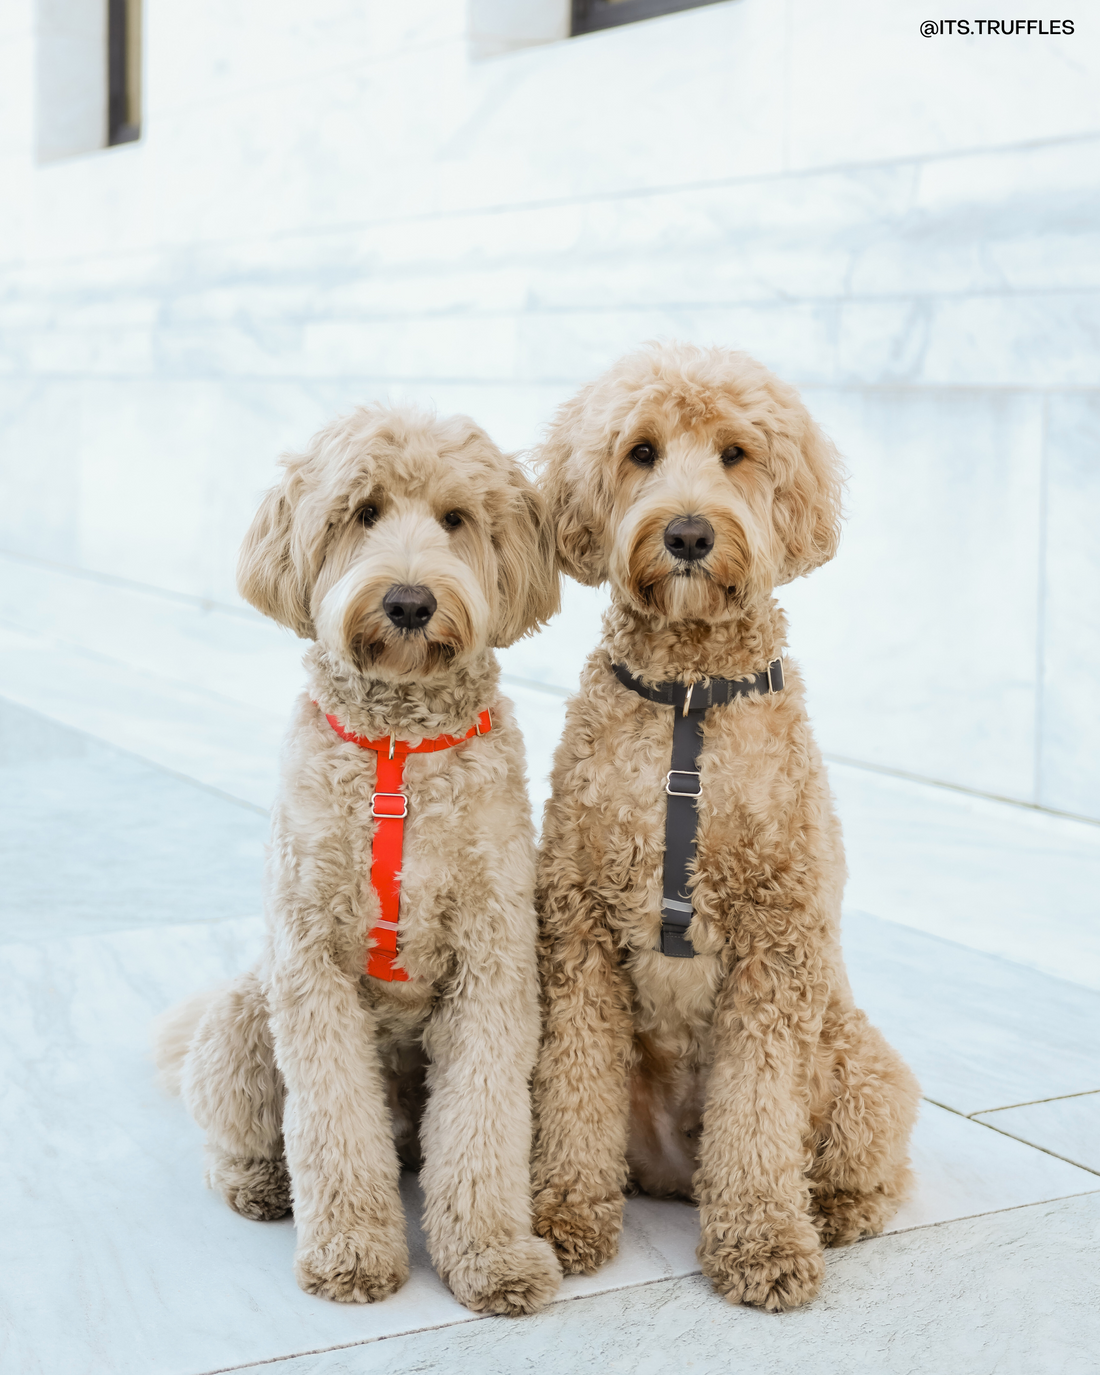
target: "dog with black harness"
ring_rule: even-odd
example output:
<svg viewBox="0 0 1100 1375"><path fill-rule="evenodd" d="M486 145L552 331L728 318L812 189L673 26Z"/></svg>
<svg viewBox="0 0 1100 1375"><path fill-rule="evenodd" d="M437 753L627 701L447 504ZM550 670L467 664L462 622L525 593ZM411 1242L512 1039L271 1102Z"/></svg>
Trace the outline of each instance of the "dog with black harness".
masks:
<svg viewBox="0 0 1100 1375"><path fill-rule="evenodd" d="M701 1267L726 1298L779 1311L810 1300L824 1276L823 1249L881 1231L911 1185L908 1143L920 1092L909 1070L852 1001L838 934L846 861L826 775L809 723L801 674L785 653L787 625L773 590L831 559L838 543L842 475L838 456L792 389L741 353L669 344L632 353L558 411L542 453L542 486L554 515L560 568L586 585L611 584L602 642L588 659L555 759L540 851L538 889L545 1026L535 1082L537 1129L534 1175L536 1230L554 1244L566 1271L589 1273L617 1252L625 1189L695 1198L701 1208Z"/></svg>

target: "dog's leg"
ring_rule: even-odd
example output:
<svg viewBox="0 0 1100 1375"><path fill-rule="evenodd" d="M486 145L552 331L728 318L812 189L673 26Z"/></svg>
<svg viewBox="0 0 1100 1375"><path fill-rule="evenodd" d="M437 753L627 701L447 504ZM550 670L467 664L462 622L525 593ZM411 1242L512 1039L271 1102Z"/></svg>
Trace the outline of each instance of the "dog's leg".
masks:
<svg viewBox="0 0 1100 1375"><path fill-rule="evenodd" d="M826 1246L840 1246L881 1231L912 1187L912 1175L907 1154L909 1137L919 1109L919 1085L903 1060L862 1013L849 1004L830 1008L821 1040L829 1068L821 1110L814 1113L813 1164L811 1170L813 1219Z"/></svg>
<svg viewBox="0 0 1100 1375"><path fill-rule="evenodd" d="M398 1189L399 1167L390 1124L373 1014L359 1003L357 979L333 962L327 939L296 942L291 958L275 960L271 980L271 1013L277 1059L286 1083L287 1097L284 1118L286 1156L292 1182L298 1243L295 1265L297 1281L305 1291L344 1302L372 1302L393 1293L408 1276L408 1255L403 1212ZM327 934L328 922L317 913L295 913L295 927Z"/></svg>
<svg viewBox="0 0 1100 1375"><path fill-rule="evenodd" d="M257 974L252 970L212 994L193 1033L181 1073L181 1094L194 1119L207 1131L207 1182L234 1210L247 1217L264 1220L282 1217L291 1208L290 1187L283 1151L282 1122L284 1090L275 1062L266 1001Z"/></svg>
<svg viewBox="0 0 1100 1375"><path fill-rule="evenodd" d="M616 1254L622 1225L623 1191L628 1175L626 1155L629 1103L627 1072L632 1042L632 995L628 978L619 966L611 932L597 913L579 875L575 857L583 852L580 835L567 835L553 803L548 809L540 857L541 970L546 1020L533 1088L537 1128L534 1162L535 1230L553 1243L566 1273L591 1273Z"/></svg>
<svg viewBox="0 0 1100 1375"><path fill-rule="evenodd" d="M539 1310L556 1293L562 1274L551 1246L532 1233L530 1186L531 1117L529 1080L538 1044L537 978L531 947L505 948L503 936L494 949L466 962L454 982L454 995L443 999L433 1015L425 1041L430 1057L429 1096L421 1128L425 1163L420 1175L425 1194L425 1223L433 1262L458 1299L474 1311L516 1315ZM510 923L488 917L481 925L505 933Z"/></svg>
<svg viewBox="0 0 1100 1375"><path fill-rule="evenodd" d="M807 1142L810 1126L807 1078L819 1034L821 1013L813 1008L820 974L772 951L761 949L734 963L717 1000L714 1022L714 1061L709 1080L695 1190L700 1205L702 1237L698 1253L703 1271L726 1298L776 1311L797 1306L815 1296L825 1272L821 1242L811 1219Z"/></svg>

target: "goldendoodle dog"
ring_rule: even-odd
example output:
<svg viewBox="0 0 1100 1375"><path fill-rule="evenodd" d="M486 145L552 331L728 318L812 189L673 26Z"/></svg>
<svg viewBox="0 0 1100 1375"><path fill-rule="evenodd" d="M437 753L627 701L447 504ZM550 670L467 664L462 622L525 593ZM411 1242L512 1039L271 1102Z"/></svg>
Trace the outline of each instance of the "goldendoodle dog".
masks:
<svg viewBox="0 0 1100 1375"><path fill-rule="evenodd" d="M917 1111L918 1087L906 1066L854 1004L841 954L838 926L846 862L824 768L811 732L799 669L784 657L786 621L772 590L830 560L838 543L842 476L837 456L792 389L742 353L685 346L650 346L625 358L559 410L540 458L562 569L583 583L612 585L602 640L587 662L555 759L537 876L546 1026L536 1074L535 1223L570 1272L591 1272L617 1251L625 1186L697 1199L701 1209L701 1268L728 1299L783 1310L812 1298L824 1273L822 1249L880 1231L909 1187L908 1139Z"/></svg>
<svg viewBox="0 0 1100 1375"><path fill-rule="evenodd" d="M529 1083L539 1036L533 834L520 734L509 701L500 695L494 646L506 646L548 619L560 600L552 533L542 497L520 468L464 416L440 421L408 411L366 407L322 430L305 453L284 458L285 477L265 498L242 548L237 582L248 602L313 643L304 660L310 677L285 737L266 879L267 944L258 968L168 1014L159 1031L158 1064L207 1134L208 1182L241 1215L272 1219L293 1207L298 1236L296 1276L305 1290L347 1303L380 1300L401 1285L409 1272L405 1225L398 1187L399 1162L421 1167L429 1248L438 1271L458 1298L475 1311L516 1314L539 1308L557 1291L561 1271L551 1246L531 1232Z"/></svg>

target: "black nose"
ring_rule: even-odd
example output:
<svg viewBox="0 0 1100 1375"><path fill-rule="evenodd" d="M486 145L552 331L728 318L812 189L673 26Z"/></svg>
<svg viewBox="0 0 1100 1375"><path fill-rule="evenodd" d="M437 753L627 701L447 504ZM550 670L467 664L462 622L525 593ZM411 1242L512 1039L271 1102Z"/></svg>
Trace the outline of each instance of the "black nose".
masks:
<svg viewBox="0 0 1100 1375"><path fill-rule="evenodd" d="M676 518L667 525L664 534L664 545L674 558L690 562L702 559L708 555L714 545L714 534L712 525L702 517L691 515Z"/></svg>
<svg viewBox="0 0 1100 1375"><path fill-rule="evenodd" d="M421 585L393 585L383 597L383 609L394 626L400 630L411 631L425 628L437 609L437 602L429 589Z"/></svg>

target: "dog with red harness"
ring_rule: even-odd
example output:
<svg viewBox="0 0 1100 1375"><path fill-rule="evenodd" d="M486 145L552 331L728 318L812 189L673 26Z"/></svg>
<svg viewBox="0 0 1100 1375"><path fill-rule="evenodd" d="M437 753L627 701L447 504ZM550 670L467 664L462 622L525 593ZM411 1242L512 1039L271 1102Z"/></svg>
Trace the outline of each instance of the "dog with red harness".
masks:
<svg viewBox="0 0 1100 1375"><path fill-rule="evenodd" d="M267 947L258 968L166 1015L158 1033L158 1063L207 1135L208 1181L241 1215L271 1219L293 1208L298 1235L296 1277L305 1290L347 1303L381 1300L409 1273L398 1176L401 1164L420 1169L432 1262L458 1298L475 1311L516 1314L540 1308L557 1289L561 1271L549 1243L533 1235L529 1186L530 1112L528 1083L539 1040L533 834L522 745L493 652L541 625L559 605L553 536L540 493L472 421L376 407L360 409L319 433L306 453L284 458L285 476L265 497L242 549L237 581L246 600L312 643L305 657L309 678L285 739L267 870Z"/></svg>

